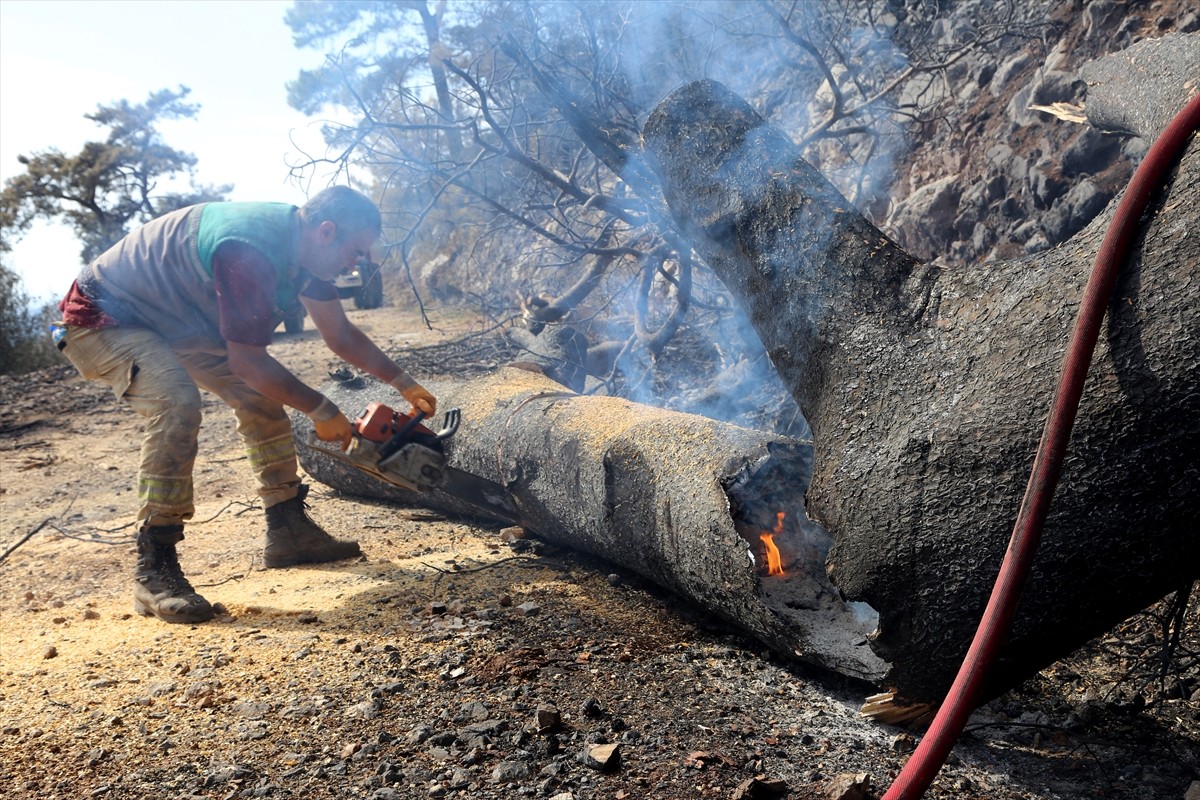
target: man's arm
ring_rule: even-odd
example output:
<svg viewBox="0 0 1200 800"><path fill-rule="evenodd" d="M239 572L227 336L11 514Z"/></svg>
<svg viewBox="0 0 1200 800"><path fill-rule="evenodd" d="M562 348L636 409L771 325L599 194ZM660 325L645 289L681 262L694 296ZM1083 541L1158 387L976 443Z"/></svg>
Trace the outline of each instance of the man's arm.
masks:
<svg viewBox="0 0 1200 800"><path fill-rule="evenodd" d="M326 441L339 441L343 449L349 446L352 433L349 421L331 401L322 394L304 384L268 353L265 346L251 345L230 341L227 345L228 362L232 372L261 394L297 409L312 419L317 438Z"/></svg>
<svg viewBox="0 0 1200 800"><path fill-rule="evenodd" d="M301 299L322 338L333 353L352 365L395 387L413 406L431 416L436 412L436 398L412 379L408 373L385 354L355 325L347 317L340 300L319 300L301 295Z"/></svg>
<svg viewBox="0 0 1200 800"><path fill-rule="evenodd" d="M264 395L307 414L313 411L324 398L322 394L306 385L269 354L266 347L229 341L226 345L230 369L240 378L257 391Z"/></svg>

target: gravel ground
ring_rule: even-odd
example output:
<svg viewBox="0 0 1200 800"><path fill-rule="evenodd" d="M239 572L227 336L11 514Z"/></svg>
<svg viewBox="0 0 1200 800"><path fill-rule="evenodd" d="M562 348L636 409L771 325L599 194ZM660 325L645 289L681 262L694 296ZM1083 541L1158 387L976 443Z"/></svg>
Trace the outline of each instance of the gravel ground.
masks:
<svg viewBox="0 0 1200 800"><path fill-rule="evenodd" d="M210 399L197 470L199 514L180 550L184 568L202 593L225 610L209 625L171 626L131 614L130 584L134 555L130 533L139 421L104 393L63 368L0 381L0 547L10 551L0 563L0 783L11 798L578 798L853 798L879 795L901 767L921 733L861 720L857 708L875 688L780 660L754 642L639 578L592 559L529 539L503 540L498 531L314 488L311 513L334 534L362 541L364 559L319 567L266 570L261 565L262 512L257 508L229 413ZM1182 798L1200 775L1200 636L1194 599L1179 625L1168 626L1166 604L1130 622L979 711L928 796L935 798ZM389 307L350 315L379 340L395 348L451 340L470 326L452 319L431 333L407 310ZM272 351L314 384L334 365L311 332L282 338ZM1168 661L1162 661L1164 630L1181 633Z"/></svg>

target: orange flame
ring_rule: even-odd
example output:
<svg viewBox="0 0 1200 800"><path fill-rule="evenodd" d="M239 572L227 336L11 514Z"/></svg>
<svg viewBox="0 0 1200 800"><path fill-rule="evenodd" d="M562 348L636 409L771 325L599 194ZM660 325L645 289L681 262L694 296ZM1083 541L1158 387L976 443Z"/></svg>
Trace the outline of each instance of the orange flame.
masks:
<svg viewBox="0 0 1200 800"><path fill-rule="evenodd" d="M780 576L784 574L780 551L773 541L774 536L782 532L786 512L777 512L777 521L773 533L761 532L760 537L765 547L766 556L769 576Z"/></svg>

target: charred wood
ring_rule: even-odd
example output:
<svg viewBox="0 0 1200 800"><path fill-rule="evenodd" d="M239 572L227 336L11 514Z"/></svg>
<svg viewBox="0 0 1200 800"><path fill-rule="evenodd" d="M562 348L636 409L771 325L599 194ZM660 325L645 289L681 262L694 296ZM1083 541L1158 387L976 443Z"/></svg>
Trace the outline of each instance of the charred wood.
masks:
<svg viewBox="0 0 1200 800"><path fill-rule="evenodd" d="M846 604L826 579L824 563L830 541L825 531L805 517L802 506L811 463L811 448L805 442L607 397L576 395L543 375L510 367L487 377L450 384L429 383L443 407L461 409L462 427L446 444L450 465L503 485L527 530L546 540L600 556L676 592L783 653L853 677L877 682L887 668L865 643L875 624L873 612L863 604ZM443 492L413 493L391 486L311 446L307 417L294 415L301 464L312 477L344 492L479 517L480 511ZM350 414L374 400L401 404L389 387L360 382L324 386L322 391ZM782 574L770 575L766 534L776 549Z"/></svg>
<svg viewBox="0 0 1200 800"><path fill-rule="evenodd" d="M949 686L982 612L1016 516L1081 293L1112 209L1057 250L954 272L919 263L871 225L799 155L797 147L741 100L716 83L699 81L674 91L649 116L642 136L676 223L740 302L814 431L814 472L806 507L835 537L828 563L834 583L848 597L869 603L881 615L873 650L892 665L883 683L906 701L937 702ZM1200 205L1200 146L1194 141L1148 214L1131 262L1123 272L1092 364L1066 467L1010 639L986 691L993 697L1200 574L1200 460L1200 272ZM1170 94L1167 118L1197 90L1192 88ZM1119 102L1139 102L1137 91Z"/></svg>

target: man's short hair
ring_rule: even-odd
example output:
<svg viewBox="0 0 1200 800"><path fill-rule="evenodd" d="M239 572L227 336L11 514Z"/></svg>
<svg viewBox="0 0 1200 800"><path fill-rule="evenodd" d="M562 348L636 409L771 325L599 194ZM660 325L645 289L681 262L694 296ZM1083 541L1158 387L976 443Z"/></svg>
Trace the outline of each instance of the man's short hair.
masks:
<svg viewBox="0 0 1200 800"><path fill-rule="evenodd" d="M359 192L346 186L336 185L327 188L310 198L300 210L305 226L312 227L328 220L334 222L337 227L339 239L349 234L363 230L370 230L377 236L381 235L382 225L379 209L371 199Z"/></svg>

